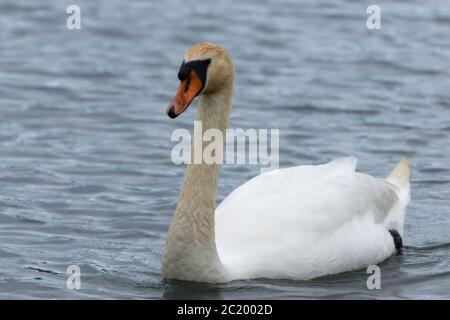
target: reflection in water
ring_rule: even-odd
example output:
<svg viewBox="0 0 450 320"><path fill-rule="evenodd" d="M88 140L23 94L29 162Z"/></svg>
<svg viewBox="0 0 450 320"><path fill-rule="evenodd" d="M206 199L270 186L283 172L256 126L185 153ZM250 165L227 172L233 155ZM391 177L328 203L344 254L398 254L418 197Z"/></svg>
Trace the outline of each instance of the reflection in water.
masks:
<svg viewBox="0 0 450 320"><path fill-rule="evenodd" d="M163 288L163 293L162 298L174 300L179 299L222 299L221 292L221 286L213 284L204 284L189 282L171 280L169 281L165 281Z"/></svg>

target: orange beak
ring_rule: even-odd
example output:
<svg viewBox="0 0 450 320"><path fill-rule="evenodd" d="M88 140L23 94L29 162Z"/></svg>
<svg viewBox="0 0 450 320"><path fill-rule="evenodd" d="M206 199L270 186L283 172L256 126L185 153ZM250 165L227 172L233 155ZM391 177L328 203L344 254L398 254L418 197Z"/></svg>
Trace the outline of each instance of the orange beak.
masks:
<svg viewBox="0 0 450 320"><path fill-rule="evenodd" d="M197 75L192 69L189 76L189 77L181 82L176 95L171 101L167 109L167 113L170 118L175 118L185 111L191 103L195 97L199 94L203 87L203 83Z"/></svg>

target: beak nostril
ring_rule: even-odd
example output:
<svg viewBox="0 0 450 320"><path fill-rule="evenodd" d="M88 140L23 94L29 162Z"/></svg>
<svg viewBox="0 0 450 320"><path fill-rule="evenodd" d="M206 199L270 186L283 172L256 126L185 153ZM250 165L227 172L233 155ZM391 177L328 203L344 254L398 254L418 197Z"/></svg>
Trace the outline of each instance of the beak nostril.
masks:
<svg viewBox="0 0 450 320"><path fill-rule="evenodd" d="M175 112L175 107L173 106L171 106L168 111L167 113L170 118L172 118L172 119L177 117L177 114Z"/></svg>

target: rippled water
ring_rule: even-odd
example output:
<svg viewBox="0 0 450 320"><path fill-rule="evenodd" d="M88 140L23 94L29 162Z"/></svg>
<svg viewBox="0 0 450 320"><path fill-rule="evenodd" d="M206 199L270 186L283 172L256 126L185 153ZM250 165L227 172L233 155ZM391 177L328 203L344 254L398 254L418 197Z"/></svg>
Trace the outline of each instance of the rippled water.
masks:
<svg viewBox="0 0 450 320"><path fill-rule="evenodd" d="M249 1L232 4L222 1L100 1L76 0L65 1L1 0L0 9L0 298L401 298L450 298L450 173L449 169L450 149L450 1L375 1L381 8L382 30L369 31L366 27L368 1ZM280 128L280 166L325 162L341 155L354 154L359 158L359 169L378 176L386 175L402 155L407 155L413 163L412 200L406 220L405 252L382 263L382 289L371 291L366 288L367 275L364 270L304 282L264 280L241 281L219 286L160 281L160 260L169 221L175 208L184 168L170 163L171 131L177 127L191 128L195 113L192 109L175 121L168 118L165 109L178 84L176 74L185 49L200 40L219 42L228 48L234 57L237 73L237 85L231 122L233 128ZM223 168L219 186L219 201L237 186L259 173L258 166L229 165ZM71 31L65 27L66 7L78 3L82 12L82 29ZM82 290L66 290L66 267L74 264L81 267Z"/></svg>

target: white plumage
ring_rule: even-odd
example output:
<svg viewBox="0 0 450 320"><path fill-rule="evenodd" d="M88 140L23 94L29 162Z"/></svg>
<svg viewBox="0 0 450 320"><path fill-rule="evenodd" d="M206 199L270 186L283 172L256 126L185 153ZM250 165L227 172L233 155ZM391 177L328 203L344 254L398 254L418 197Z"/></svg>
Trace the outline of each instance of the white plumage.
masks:
<svg viewBox="0 0 450 320"><path fill-rule="evenodd" d="M234 190L220 205L216 210L216 243L219 256L231 278L262 278L308 279L324 275L357 269L372 264L376 264L384 260L395 252L393 239L388 230L394 227L402 236L404 214L409 198L409 184L406 176L402 185L398 179L385 180L374 178L366 174L355 172L356 158L349 157L337 159L324 165L314 166L300 166L276 170L255 177ZM409 175L409 171L406 161L402 160L396 169L404 172L393 172L396 176Z"/></svg>

